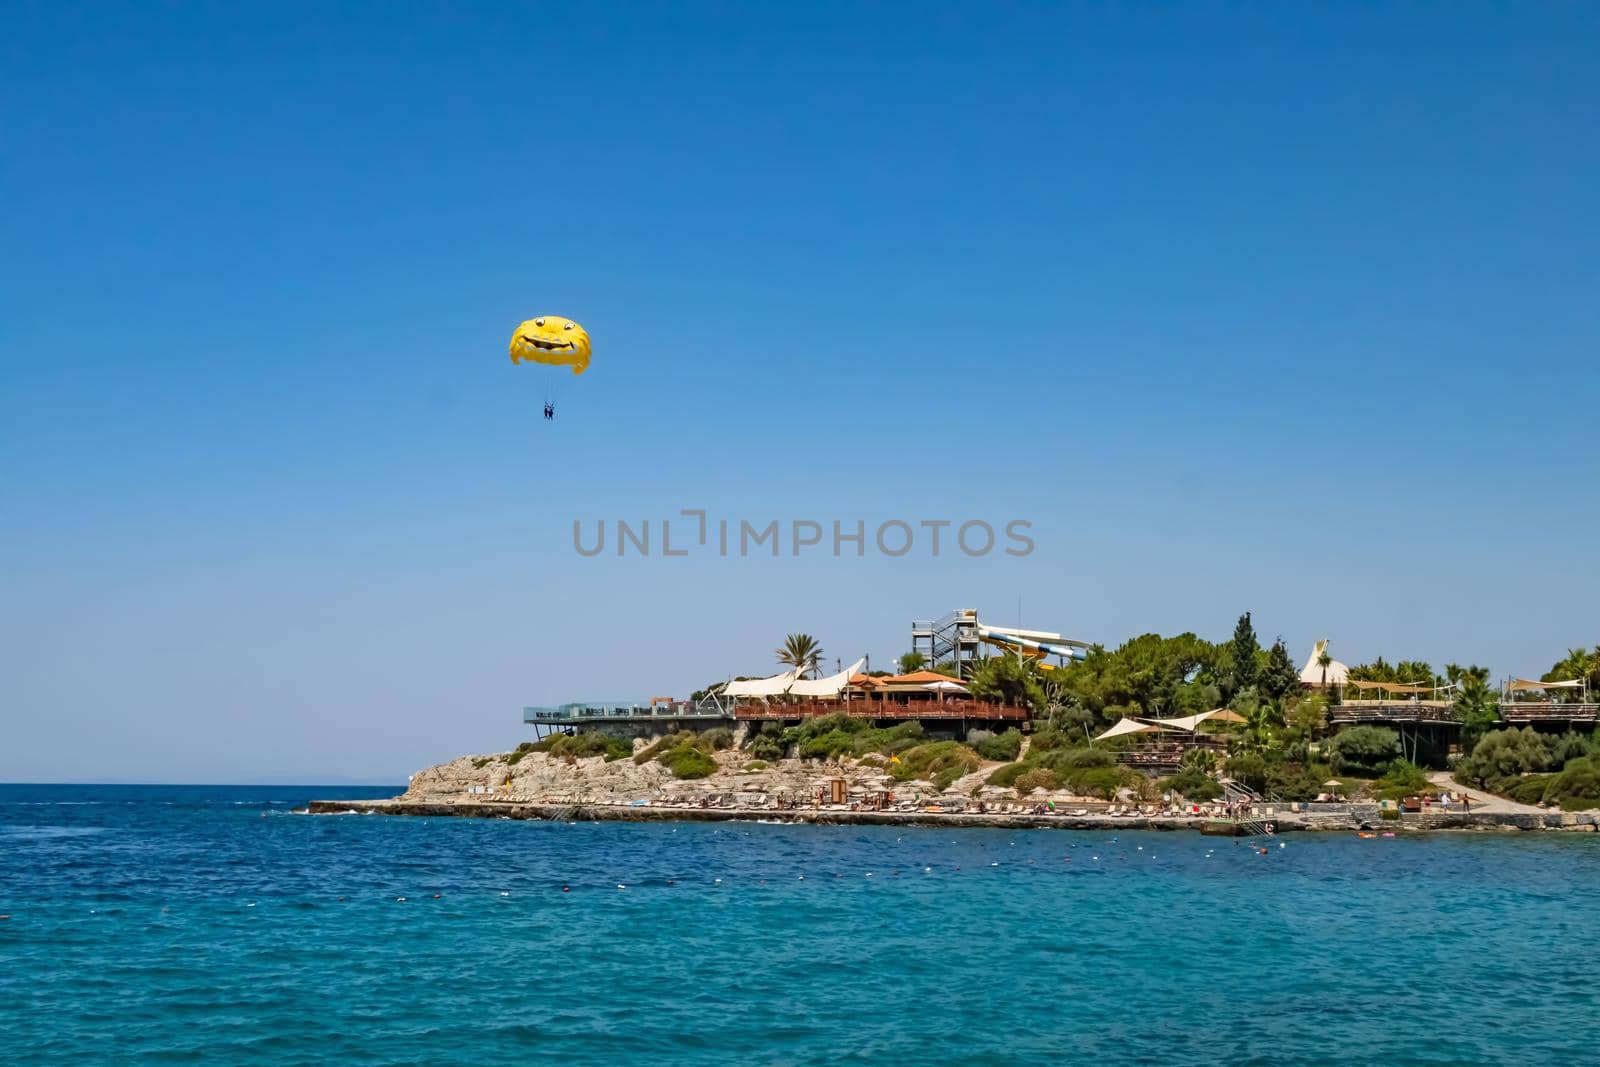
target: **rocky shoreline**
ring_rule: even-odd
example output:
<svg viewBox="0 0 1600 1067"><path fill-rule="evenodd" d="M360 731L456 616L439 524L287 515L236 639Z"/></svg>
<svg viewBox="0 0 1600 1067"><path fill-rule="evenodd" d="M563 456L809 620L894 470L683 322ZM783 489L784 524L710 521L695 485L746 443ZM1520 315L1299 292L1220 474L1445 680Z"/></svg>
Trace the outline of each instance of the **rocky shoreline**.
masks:
<svg viewBox="0 0 1600 1067"><path fill-rule="evenodd" d="M886 780L879 765L861 761L750 761L737 753L718 753L718 771L705 779L678 780L657 763L620 760L554 758L537 753L461 757L420 771L399 798L374 800L313 800L304 810L314 815L355 814L577 821L755 821L785 823L913 826L1233 832L1233 821L1213 805L1158 812L1122 811L1100 799L1038 793L1025 797L984 784L993 767L985 767L939 790L927 782L894 783ZM1579 831L1600 831L1600 812L1428 811L1385 820L1375 804L1307 805L1261 805L1244 814L1278 832ZM834 787L846 798L843 803L828 803Z"/></svg>

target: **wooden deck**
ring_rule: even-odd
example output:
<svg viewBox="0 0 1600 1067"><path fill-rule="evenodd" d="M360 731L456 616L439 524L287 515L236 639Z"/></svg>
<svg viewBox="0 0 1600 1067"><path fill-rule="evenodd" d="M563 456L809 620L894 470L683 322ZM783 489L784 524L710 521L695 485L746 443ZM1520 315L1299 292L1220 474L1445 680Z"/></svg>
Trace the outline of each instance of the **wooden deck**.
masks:
<svg viewBox="0 0 1600 1067"><path fill-rule="evenodd" d="M849 702L807 701L801 703L737 704L733 712L735 719L751 721L791 721L837 714L868 720L999 720L1024 721L1030 717L1027 709L1021 707L989 704L968 700L924 701L902 703L876 700L858 700Z"/></svg>
<svg viewBox="0 0 1600 1067"><path fill-rule="evenodd" d="M1591 703L1523 702L1508 702L1500 704L1500 718L1507 723L1530 724L1540 722L1570 722L1593 723L1600 721L1600 704Z"/></svg>
<svg viewBox="0 0 1600 1067"><path fill-rule="evenodd" d="M1459 725L1448 703L1431 701L1355 701L1329 707L1327 713L1329 723L1416 723L1450 725Z"/></svg>

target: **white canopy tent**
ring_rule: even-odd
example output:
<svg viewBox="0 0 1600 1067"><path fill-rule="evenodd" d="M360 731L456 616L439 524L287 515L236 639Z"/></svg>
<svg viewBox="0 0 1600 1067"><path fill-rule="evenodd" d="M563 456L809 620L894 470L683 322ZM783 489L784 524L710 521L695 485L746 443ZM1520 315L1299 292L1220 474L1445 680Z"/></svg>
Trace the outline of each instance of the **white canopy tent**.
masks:
<svg viewBox="0 0 1600 1067"><path fill-rule="evenodd" d="M799 673L799 669L792 669L783 673L765 678L736 681L729 682L723 690L723 695L731 697L762 697L780 695L787 691L797 678Z"/></svg>
<svg viewBox="0 0 1600 1067"><path fill-rule="evenodd" d="M1093 739L1097 741L1128 735L1140 733L1165 731L1171 728L1153 723L1129 718L1124 718Z"/></svg>
<svg viewBox="0 0 1600 1067"><path fill-rule="evenodd" d="M788 695L816 697L828 696L836 698L849 684L849 679L865 665L865 656L842 671L825 678L793 681L786 691Z"/></svg>
<svg viewBox="0 0 1600 1067"><path fill-rule="evenodd" d="M1321 687L1325 681L1328 686L1343 686L1347 683L1349 668L1343 663L1332 659L1325 670L1319 663L1319 659L1327 650L1328 640L1323 639L1316 642L1313 650L1300 674L1300 681L1302 685Z"/></svg>

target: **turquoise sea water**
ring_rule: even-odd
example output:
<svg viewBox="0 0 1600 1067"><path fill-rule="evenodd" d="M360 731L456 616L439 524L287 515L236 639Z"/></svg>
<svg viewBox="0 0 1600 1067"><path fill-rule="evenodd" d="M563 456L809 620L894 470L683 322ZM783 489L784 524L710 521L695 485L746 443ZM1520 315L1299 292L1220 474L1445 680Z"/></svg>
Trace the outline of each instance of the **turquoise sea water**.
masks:
<svg viewBox="0 0 1600 1067"><path fill-rule="evenodd" d="M1440 836L1419 840L1290 835L1261 854L1244 843L1189 834L959 831L748 824L662 826L290 815L288 809L314 796L391 795L394 789L0 786L0 931L0 1057L17 1063L618 1063L998 1063L1091 1058L1100 1063L1581 1063L1597 1058L1594 892L1600 884L1600 839L1586 835Z"/></svg>

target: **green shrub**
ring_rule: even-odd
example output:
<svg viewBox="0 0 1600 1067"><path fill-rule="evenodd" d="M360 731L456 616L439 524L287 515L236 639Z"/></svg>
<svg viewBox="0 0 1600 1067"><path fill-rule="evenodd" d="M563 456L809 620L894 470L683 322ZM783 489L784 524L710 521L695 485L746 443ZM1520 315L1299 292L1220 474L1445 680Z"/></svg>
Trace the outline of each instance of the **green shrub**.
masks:
<svg viewBox="0 0 1600 1067"><path fill-rule="evenodd" d="M1341 731L1322 745L1321 752L1337 772L1367 772L1375 775L1404 755L1397 732L1388 728L1369 726L1354 726Z"/></svg>
<svg viewBox="0 0 1600 1067"><path fill-rule="evenodd" d="M1265 791L1268 785L1268 764L1261 755L1254 753L1244 753L1231 757L1225 764L1225 772L1236 781L1258 792Z"/></svg>
<svg viewBox="0 0 1600 1067"><path fill-rule="evenodd" d="M1550 783L1555 776L1551 774L1529 774L1516 779L1502 779L1496 790L1518 802L1532 805L1541 803L1544 799Z"/></svg>
<svg viewBox="0 0 1600 1067"><path fill-rule="evenodd" d="M555 758L580 759L603 755L608 762L626 757L632 753L632 743L625 739L595 731L572 734L554 734L531 747L530 751L542 751Z"/></svg>
<svg viewBox="0 0 1600 1067"><path fill-rule="evenodd" d="M1332 770L1323 764L1276 763L1267 765L1267 792L1288 801L1310 801L1327 790L1323 783L1329 779Z"/></svg>
<svg viewBox="0 0 1600 1067"><path fill-rule="evenodd" d="M711 751L721 751L731 748L733 743L733 730L727 727L717 727L701 732L700 739L704 746L708 746Z"/></svg>
<svg viewBox="0 0 1600 1067"><path fill-rule="evenodd" d="M681 745L672 749L660 757L660 762L677 779L701 779L709 776L716 771L717 765L710 755L690 745Z"/></svg>
<svg viewBox="0 0 1600 1067"><path fill-rule="evenodd" d="M1185 769L1161 782L1163 787L1192 801L1203 802L1212 800L1222 795L1222 787L1213 779L1193 769Z"/></svg>
<svg viewBox="0 0 1600 1067"><path fill-rule="evenodd" d="M1080 747L1051 750L1040 754L1040 762L1064 776L1075 770L1116 766L1116 759L1112 752L1102 748ZM1030 751L1030 758L1034 755Z"/></svg>
<svg viewBox="0 0 1600 1067"><path fill-rule="evenodd" d="M1471 754L1458 763L1455 773L1456 778L1464 784L1480 784L1494 790L1504 780L1516 778L1526 773L1546 771L1554 766L1549 741L1530 727L1519 729L1507 729L1488 732L1480 739Z"/></svg>
<svg viewBox="0 0 1600 1067"><path fill-rule="evenodd" d="M472 760L472 764L475 769L481 769L487 765L492 761L490 757L479 757Z"/></svg>
<svg viewBox="0 0 1600 1067"><path fill-rule="evenodd" d="M851 735L842 731L835 730L803 740L800 744L799 753L802 759L835 759L842 754L851 752L854 739Z"/></svg>
<svg viewBox="0 0 1600 1067"><path fill-rule="evenodd" d="M1046 727L1036 731L1032 736L1029 746L1030 755L1038 753L1044 753L1073 747L1074 743L1072 735L1053 727Z"/></svg>
<svg viewBox="0 0 1600 1067"><path fill-rule="evenodd" d="M767 761L757 759L746 762L743 768L746 771L758 771L766 769L769 765Z"/></svg>
<svg viewBox="0 0 1600 1067"><path fill-rule="evenodd" d="M1575 811L1588 810L1600 807L1600 761L1592 756L1569 760L1561 771L1551 777L1544 795L1545 803L1558 805L1565 811Z"/></svg>
<svg viewBox="0 0 1600 1067"><path fill-rule="evenodd" d="M783 758L788 748L782 739L782 727L773 722L765 722L759 732L747 737L745 748L754 757L771 761Z"/></svg>
<svg viewBox="0 0 1600 1067"><path fill-rule="evenodd" d="M1397 821L1401 819L1401 812L1396 808L1384 808L1379 810L1379 816L1381 820L1390 821Z"/></svg>
<svg viewBox="0 0 1600 1067"><path fill-rule="evenodd" d="M899 781L926 779L942 790L957 779L979 768L981 762L976 752L966 745L953 741L940 741L919 745L905 752L900 758L900 762L891 765L890 775Z"/></svg>
<svg viewBox="0 0 1600 1067"><path fill-rule="evenodd" d="M535 751L544 751L555 738L566 735L553 735L538 742L524 742L520 744L505 757L505 762L509 765L516 765L529 753Z"/></svg>
<svg viewBox="0 0 1600 1067"><path fill-rule="evenodd" d="M1033 767L1015 778L1014 785L1019 796L1026 796L1035 789L1053 790L1059 787L1060 781L1056 774L1048 768L1040 767Z"/></svg>
<svg viewBox="0 0 1600 1067"><path fill-rule="evenodd" d="M1032 763L1024 762L1010 764L996 769L987 779L987 784L1003 788L1009 788L1013 786L1019 777L1035 769L1039 765Z"/></svg>
<svg viewBox="0 0 1600 1067"><path fill-rule="evenodd" d="M664 753L669 751L678 746L693 744L693 734L686 731L681 731L660 738L632 756L635 764L642 765L658 758Z"/></svg>
<svg viewBox="0 0 1600 1067"><path fill-rule="evenodd" d="M1021 749L1022 735L1016 728L1011 728L999 734L983 738L974 743L972 747L984 760L1003 761L1012 761L1017 759Z"/></svg>
<svg viewBox="0 0 1600 1067"><path fill-rule="evenodd" d="M1409 761L1398 760L1393 762L1380 778L1375 782L1373 788L1375 795L1381 799L1397 800L1406 796L1419 794L1430 790L1433 786L1424 772Z"/></svg>
<svg viewBox="0 0 1600 1067"><path fill-rule="evenodd" d="M1117 793L1127 782L1121 768L1098 766L1078 768L1068 773L1066 780L1068 786L1075 794L1099 797L1108 800L1114 799Z"/></svg>
<svg viewBox="0 0 1600 1067"><path fill-rule="evenodd" d="M1574 731L1569 731L1563 735L1545 739L1551 762L1550 767L1564 767L1569 761L1583 758L1592 754L1589 739Z"/></svg>

